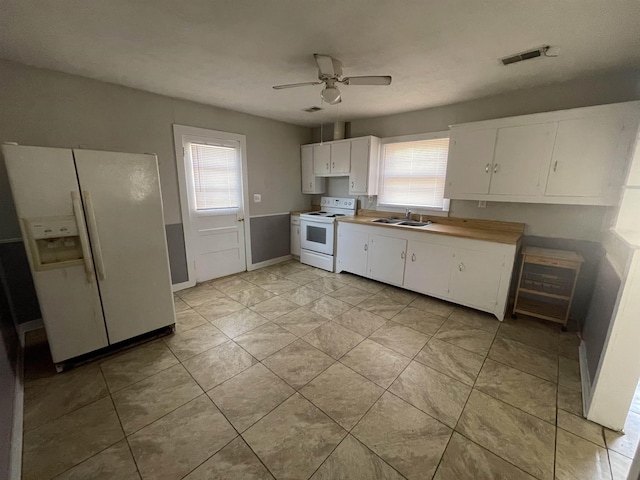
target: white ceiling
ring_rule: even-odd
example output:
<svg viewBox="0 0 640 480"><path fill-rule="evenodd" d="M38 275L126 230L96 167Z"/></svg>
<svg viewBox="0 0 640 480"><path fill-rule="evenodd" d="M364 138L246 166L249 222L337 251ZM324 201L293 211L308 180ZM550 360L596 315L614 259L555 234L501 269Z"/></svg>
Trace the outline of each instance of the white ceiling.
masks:
<svg viewBox="0 0 640 480"><path fill-rule="evenodd" d="M347 120L403 112L472 99L507 91L552 83L603 71L637 68L640 64L640 0L181 0L0 0L0 58L42 67L303 125L318 125L320 121ZM341 86L343 103L314 114L300 110L320 103L321 85L274 91L272 85L316 80L318 74L312 53L329 54L343 61L344 75L393 75L393 83L390 87ZM546 44L562 49L558 58L535 59L504 68L497 58Z"/></svg>

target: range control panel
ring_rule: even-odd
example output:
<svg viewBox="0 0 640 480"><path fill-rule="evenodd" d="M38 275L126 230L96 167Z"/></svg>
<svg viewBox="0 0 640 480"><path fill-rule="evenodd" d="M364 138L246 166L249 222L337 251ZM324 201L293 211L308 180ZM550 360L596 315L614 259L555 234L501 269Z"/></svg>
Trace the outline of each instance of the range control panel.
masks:
<svg viewBox="0 0 640 480"><path fill-rule="evenodd" d="M322 197L320 205L323 207L328 207L350 209L355 209L355 205L356 199L349 198L329 197Z"/></svg>

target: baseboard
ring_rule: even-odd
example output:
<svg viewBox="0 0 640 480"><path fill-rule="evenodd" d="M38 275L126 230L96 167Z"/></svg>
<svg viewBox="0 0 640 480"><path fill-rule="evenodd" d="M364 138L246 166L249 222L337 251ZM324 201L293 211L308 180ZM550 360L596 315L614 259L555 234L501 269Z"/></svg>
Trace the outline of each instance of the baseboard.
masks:
<svg viewBox="0 0 640 480"><path fill-rule="evenodd" d="M43 319L36 319L27 322L18 324L17 327L17 331L22 349L25 345L25 339L26 333L30 331L37 330L44 327Z"/></svg>
<svg viewBox="0 0 640 480"><path fill-rule="evenodd" d="M172 292L175 292L190 288L196 285L196 282L192 282L188 281L186 282L178 283L172 285Z"/></svg>
<svg viewBox="0 0 640 480"><path fill-rule="evenodd" d="M247 270L250 271L269 266L284 262L293 258L292 255L287 255L271 259L261 262L248 265Z"/></svg>
<svg viewBox="0 0 640 480"><path fill-rule="evenodd" d="M584 341L581 341L579 348L579 363L581 378L582 399L583 407L583 415L586 419L588 414L591 398L591 381L588 366L586 352L586 345Z"/></svg>
<svg viewBox="0 0 640 480"><path fill-rule="evenodd" d="M11 440L9 467L9 480L20 480L21 476L23 441L24 392L24 352L23 348L24 340L24 335L21 335L21 344L18 349L17 366L17 375L14 396L14 410Z"/></svg>

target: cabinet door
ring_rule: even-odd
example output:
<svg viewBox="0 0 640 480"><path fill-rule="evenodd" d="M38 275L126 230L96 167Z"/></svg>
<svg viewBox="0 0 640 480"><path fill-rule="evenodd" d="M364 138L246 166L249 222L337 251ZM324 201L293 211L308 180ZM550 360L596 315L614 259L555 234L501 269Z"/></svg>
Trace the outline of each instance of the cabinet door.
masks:
<svg viewBox="0 0 640 480"><path fill-rule="evenodd" d="M442 298L448 298L449 296L451 269L453 258L453 249L449 247L445 246L415 241L409 241L404 281L404 287L411 290Z"/></svg>
<svg viewBox="0 0 640 480"><path fill-rule="evenodd" d="M625 157L630 140L623 141L624 119L619 116L596 116L587 118L573 119L559 122L556 141L545 192L546 195L589 197L606 196L612 173Z"/></svg>
<svg viewBox="0 0 640 480"><path fill-rule="evenodd" d="M325 180L322 178L318 178L314 175L313 168L313 146L301 146L301 179L302 193L309 194L324 193Z"/></svg>
<svg viewBox="0 0 640 480"><path fill-rule="evenodd" d="M370 235L369 242L368 269L368 277L388 283L401 286L403 282L404 275L407 240L379 235Z"/></svg>
<svg viewBox="0 0 640 480"><path fill-rule="evenodd" d="M299 257L300 255L300 223L299 216L295 217L292 216L291 219L290 241L291 251L291 255Z"/></svg>
<svg viewBox="0 0 640 480"><path fill-rule="evenodd" d="M321 175L326 175L330 174L331 148L331 144L324 144L320 145L313 145L313 171L316 176Z"/></svg>
<svg viewBox="0 0 640 480"><path fill-rule="evenodd" d="M349 174L350 170L351 142L347 140L343 142L334 143L330 145L331 168L330 169L332 174Z"/></svg>
<svg viewBox="0 0 640 480"><path fill-rule="evenodd" d="M448 159L445 196L449 198L456 198L456 194L486 194L489 190L496 138L497 128L468 131L463 130L452 132Z"/></svg>
<svg viewBox="0 0 640 480"><path fill-rule="evenodd" d="M367 276L367 264L369 244L368 246L369 234L358 231L354 231L343 225L338 225L338 244L337 251L338 257L337 268L337 272L344 271L363 276Z"/></svg>
<svg viewBox="0 0 640 480"><path fill-rule="evenodd" d="M531 196L539 195L542 191L548 166L552 155L557 122L546 123L500 128L498 131L489 193L495 195L508 195Z"/></svg>
<svg viewBox="0 0 640 480"><path fill-rule="evenodd" d="M454 254L451 278L451 296L454 301L483 310L493 312L497 303L497 297L504 266L504 255L457 248Z"/></svg>
<svg viewBox="0 0 640 480"><path fill-rule="evenodd" d="M368 190L369 162L370 145L369 140L365 138L351 141L351 167L349 179L349 195L364 195L371 194Z"/></svg>

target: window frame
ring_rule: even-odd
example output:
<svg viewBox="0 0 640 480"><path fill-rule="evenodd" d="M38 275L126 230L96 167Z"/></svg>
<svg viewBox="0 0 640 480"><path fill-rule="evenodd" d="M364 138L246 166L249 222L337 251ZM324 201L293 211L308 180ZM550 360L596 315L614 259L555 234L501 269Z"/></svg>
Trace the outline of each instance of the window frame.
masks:
<svg viewBox="0 0 640 480"><path fill-rule="evenodd" d="M411 209L412 213L425 214L437 216L448 216L450 207L450 200L445 197L443 199L443 208L423 206L425 205L401 205L384 203L381 199L381 193L383 192L385 177L385 165L384 146L388 144L413 142L446 138L450 138L450 130L442 131L398 136L382 138L380 142L379 181L378 194L376 204L381 210L386 211L404 213L407 208Z"/></svg>

